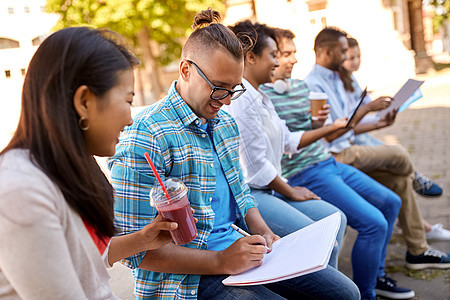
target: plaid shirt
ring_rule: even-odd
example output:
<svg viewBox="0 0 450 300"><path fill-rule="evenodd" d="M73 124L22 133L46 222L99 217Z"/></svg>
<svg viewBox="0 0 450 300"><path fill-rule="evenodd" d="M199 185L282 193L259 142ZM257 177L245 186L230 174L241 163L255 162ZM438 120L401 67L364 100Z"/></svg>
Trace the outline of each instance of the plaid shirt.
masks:
<svg viewBox="0 0 450 300"><path fill-rule="evenodd" d="M188 189L188 198L198 220L197 226L198 236L184 247L206 249L207 239L214 226L214 213L210 203L215 189L216 175L213 155L207 132L200 128L201 120L192 111L175 89L176 82L174 82L165 98L146 109L136 116L133 124L125 130L116 149L116 154L109 161L112 183L116 191L115 212L116 227L124 234L139 230L153 220L158 212L149 204L149 192L156 180L143 154L148 152L163 181L166 177L174 177L182 180ZM225 175L238 207L237 219L242 223L248 209L256 206L243 177L239 163L239 135L237 126L233 118L221 110L215 119L210 120L215 148ZM145 254L143 252L123 260L124 264L133 269L136 284L135 292L138 299L158 298L165 299L196 299L200 276L194 275L160 273L143 270L138 268Z"/></svg>

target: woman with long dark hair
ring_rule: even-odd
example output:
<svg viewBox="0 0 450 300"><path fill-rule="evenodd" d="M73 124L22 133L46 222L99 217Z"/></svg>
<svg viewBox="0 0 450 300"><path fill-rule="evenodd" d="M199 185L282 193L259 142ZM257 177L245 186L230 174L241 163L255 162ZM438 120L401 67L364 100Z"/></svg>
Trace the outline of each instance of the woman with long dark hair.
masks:
<svg viewBox="0 0 450 300"><path fill-rule="evenodd" d="M114 154L120 132L132 122L130 109L133 99L134 82L133 69L139 62L132 52L120 42L120 37L112 31L79 27L60 30L46 39L37 50L31 61L25 78L22 95L22 108L18 127L11 141L0 154L0 298L19 299L114 299L108 283L109 277L105 267L123 258L142 251L161 247L171 240L168 230L176 228L177 224L163 221L159 218L139 231L126 236L114 237L113 189L92 155L109 156Z"/></svg>

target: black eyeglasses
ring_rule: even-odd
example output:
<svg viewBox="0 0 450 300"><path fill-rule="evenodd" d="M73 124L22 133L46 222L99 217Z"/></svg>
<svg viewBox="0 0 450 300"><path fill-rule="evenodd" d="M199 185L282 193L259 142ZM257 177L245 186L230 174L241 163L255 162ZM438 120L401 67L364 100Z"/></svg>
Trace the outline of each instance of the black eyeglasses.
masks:
<svg viewBox="0 0 450 300"><path fill-rule="evenodd" d="M245 86L241 83L236 86L233 90L229 90L221 87L215 86L206 76L202 71L194 62L190 60L185 60L194 66L197 70L199 75L207 82L212 89L210 96L211 99L216 100L221 100L225 98L229 95L231 100L235 100L236 99L243 94L246 90Z"/></svg>

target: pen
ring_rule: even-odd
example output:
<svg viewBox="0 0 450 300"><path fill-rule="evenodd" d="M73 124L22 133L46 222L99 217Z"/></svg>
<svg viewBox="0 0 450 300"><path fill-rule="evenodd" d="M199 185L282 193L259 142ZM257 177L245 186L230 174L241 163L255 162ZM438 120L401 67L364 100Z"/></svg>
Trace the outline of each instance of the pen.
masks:
<svg viewBox="0 0 450 300"><path fill-rule="evenodd" d="M249 233L240 228L234 224L231 224L231 228L238 232L244 236L246 237L251 236ZM267 251L271 250L266 246L265 246Z"/></svg>

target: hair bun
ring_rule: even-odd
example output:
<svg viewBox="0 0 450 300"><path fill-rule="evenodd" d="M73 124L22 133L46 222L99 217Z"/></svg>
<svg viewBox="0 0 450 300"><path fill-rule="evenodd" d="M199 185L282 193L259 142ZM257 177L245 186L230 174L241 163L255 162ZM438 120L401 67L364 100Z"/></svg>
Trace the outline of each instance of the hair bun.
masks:
<svg viewBox="0 0 450 300"><path fill-rule="evenodd" d="M207 9L200 12L195 16L194 21L191 27L194 31L208 26L211 24L216 23L220 23L221 19L221 16L219 12L211 9Z"/></svg>

